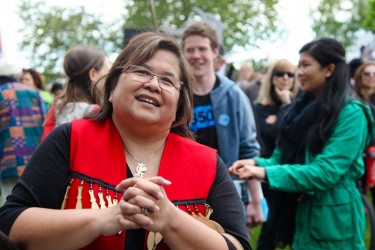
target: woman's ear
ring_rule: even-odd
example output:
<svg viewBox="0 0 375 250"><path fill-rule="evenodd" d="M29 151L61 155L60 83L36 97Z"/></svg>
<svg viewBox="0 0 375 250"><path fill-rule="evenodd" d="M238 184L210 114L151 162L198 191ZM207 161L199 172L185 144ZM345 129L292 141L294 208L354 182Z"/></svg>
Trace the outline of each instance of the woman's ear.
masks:
<svg viewBox="0 0 375 250"><path fill-rule="evenodd" d="M95 79L96 73L96 69L95 68L91 68L89 71L89 75L90 81L94 81Z"/></svg>
<svg viewBox="0 0 375 250"><path fill-rule="evenodd" d="M332 63L330 64L326 67L326 78L329 78L333 73L335 69L335 64Z"/></svg>

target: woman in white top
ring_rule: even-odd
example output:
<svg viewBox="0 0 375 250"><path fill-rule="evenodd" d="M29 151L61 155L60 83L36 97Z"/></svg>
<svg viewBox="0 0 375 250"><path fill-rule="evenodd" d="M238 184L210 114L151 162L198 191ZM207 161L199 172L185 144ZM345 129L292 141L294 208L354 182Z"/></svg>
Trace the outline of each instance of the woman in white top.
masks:
<svg viewBox="0 0 375 250"><path fill-rule="evenodd" d="M55 103L51 108L47 116L42 137L44 139L55 127L64 123L70 122L73 120L83 118L86 114L94 109L98 103L101 95L103 82L101 82L101 78L109 72L110 64L107 56L102 48L84 45L79 45L69 49L64 58L64 70L67 77L67 81L62 95L57 98Z"/></svg>

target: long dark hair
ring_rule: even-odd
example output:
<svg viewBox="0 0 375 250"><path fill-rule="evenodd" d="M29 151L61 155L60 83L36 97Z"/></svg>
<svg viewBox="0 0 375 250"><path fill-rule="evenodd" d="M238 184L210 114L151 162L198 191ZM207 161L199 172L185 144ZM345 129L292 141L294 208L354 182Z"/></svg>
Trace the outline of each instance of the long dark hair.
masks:
<svg viewBox="0 0 375 250"><path fill-rule="evenodd" d="M326 67L331 64L336 65L331 76L327 78L327 81L321 93L317 98L316 109L316 118L308 131L307 142L308 148L315 154L319 153L322 149L325 143L330 136L336 123L338 115L345 104L349 95L351 95L350 80L350 70L345 60L345 50L341 43L332 38L322 38L306 44L300 49L299 53L304 53L308 54L318 61L322 68Z"/></svg>
<svg viewBox="0 0 375 250"><path fill-rule="evenodd" d="M22 76L27 73L29 73L33 79L34 83L37 88L37 89L41 90L45 90L44 85L44 83L43 76L38 72L34 69L32 68L28 68L30 69L23 69L22 72Z"/></svg>

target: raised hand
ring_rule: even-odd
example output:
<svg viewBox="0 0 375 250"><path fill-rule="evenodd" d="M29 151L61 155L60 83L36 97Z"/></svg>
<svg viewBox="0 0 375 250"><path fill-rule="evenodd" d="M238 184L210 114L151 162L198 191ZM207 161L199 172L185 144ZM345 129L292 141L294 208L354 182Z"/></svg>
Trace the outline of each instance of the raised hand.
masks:
<svg viewBox="0 0 375 250"><path fill-rule="evenodd" d="M281 102L286 104L290 104L292 100L293 96L293 94L290 90L286 89L283 90L277 87L275 87L275 91Z"/></svg>

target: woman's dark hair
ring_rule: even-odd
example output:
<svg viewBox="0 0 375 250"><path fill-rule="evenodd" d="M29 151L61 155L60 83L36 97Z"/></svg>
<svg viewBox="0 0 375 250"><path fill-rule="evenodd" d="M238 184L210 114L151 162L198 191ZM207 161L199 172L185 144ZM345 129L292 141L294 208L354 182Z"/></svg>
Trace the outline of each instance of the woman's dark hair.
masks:
<svg viewBox="0 0 375 250"><path fill-rule="evenodd" d="M64 88L63 84L62 84L58 82L54 82L51 88L51 92L52 94L56 94L57 91L62 90L63 90L63 86Z"/></svg>
<svg viewBox="0 0 375 250"><path fill-rule="evenodd" d="M77 46L70 48L65 55L63 64L65 73L68 78L66 84L65 90L59 99L62 101L60 108L61 111L67 103L72 102L74 103L79 101L91 103L96 103L97 97L93 96L91 89L92 87L89 72L93 68L98 71L102 69L105 61L106 55L103 49L99 47L86 45L77 45Z"/></svg>
<svg viewBox="0 0 375 250"><path fill-rule="evenodd" d="M181 72L180 80L184 83L181 88L176 114L176 118L171 127L171 131L188 138L194 138L193 133L190 131L189 126L192 119L192 110L193 104L192 93L192 89L191 85L193 80L193 76L190 68L177 41L173 36L160 32L143 32L132 37L128 44L120 53L113 64L105 80L104 89L104 98L101 107L97 110L90 113L86 118L103 121L112 115L113 108L112 104L109 100L111 94L117 86L122 69L130 65L141 65L150 59L160 50L165 50L174 54L178 59Z"/></svg>
<svg viewBox="0 0 375 250"><path fill-rule="evenodd" d="M305 53L311 56L324 68L332 64L336 66L331 76L327 78L327 81L321 93L317 98L316 111L316 118L313 123L308 132L307 141L308 148L314 153L319 153L322 149L326 141L330 136L336 123L336 121L341 110L345 104L346 100L351 93L350 82L350 71L345 59L345 50L341 43L331 38L322 38L306 44L300 49L299 53Z"/></svg>
<svg viewBox="0 0 375 250"><path fill-rule="evenodd" d="M44 85L43 76L38 72L34 69L32 68L28 68L30 69L23 69L22 71L22 75L29 73L33 79L35 86L40 90L44 90Z"/></svg>

